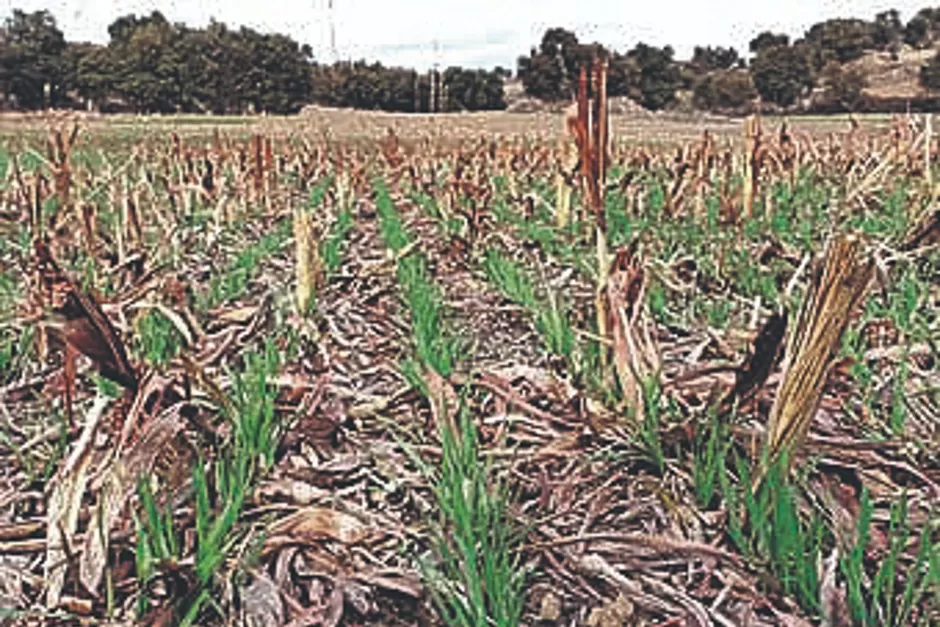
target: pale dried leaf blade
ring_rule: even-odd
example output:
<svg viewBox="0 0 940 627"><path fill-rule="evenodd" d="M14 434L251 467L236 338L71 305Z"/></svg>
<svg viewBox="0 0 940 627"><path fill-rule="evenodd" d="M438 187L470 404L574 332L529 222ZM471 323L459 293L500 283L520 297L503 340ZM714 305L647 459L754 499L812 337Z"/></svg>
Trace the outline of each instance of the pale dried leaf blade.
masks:
<svg viewBox="0 0 940 627"><path fill-rule="evenodd" d="M847 603L845 585L837 583L836 573L838 569L839 557L838 549L834 549L831 555L825 559L820 587L820 600L822 611L822 627L851 627L853 623Z"/></svg>
<svg viewBox="0 0 940 627"><path fill-rule="evenodd" d="M132 448L122 452L118 458L113 460L99 478L101 488L97 506L92 510L92 516L79 564L79 576L83 585L93 594L98 590L107 564L110 533L121 521L120 514L135 491L139 477L151 471L156 459L154 452L163 450L184 427L184 421L178 410L178 405L164 411L156 418L148 422L144 430Z"/></svg>
<svg viewBox="0 0 940 627"><path fill-rule="evenodd" d="M44 573L47 584L46 605L50 608L58 607L61 600L68 564L68 547L72 546L82 500L88 480L88 472L94 441L94 435L110 400L103 396L97 396L87 416L84 428L69 457L54 478L47 504L47 541Z"/></svg>
<svg viewBox="0 0 940 627"><path fill-rule="evenodd" d="M659 355L645 322L643 306L645 289L645 274L639 260L627 250L620 250L617 254L606 285L606 305L608 309L607 319L612 336L614 368L625 399L636 409L636 419L641 421L643 417L643 398L644 382L659 372Z"/></svg>
<svg viewBox="0 0 940 627"><path fill-rule="evenodd" d="M361 543L369 537L373 532L356 517L328 508L313 506L302 509L276 523L271 529L265 544L266 550L285 544L307 544L325 540L333 540L349 545Z"/></svg>

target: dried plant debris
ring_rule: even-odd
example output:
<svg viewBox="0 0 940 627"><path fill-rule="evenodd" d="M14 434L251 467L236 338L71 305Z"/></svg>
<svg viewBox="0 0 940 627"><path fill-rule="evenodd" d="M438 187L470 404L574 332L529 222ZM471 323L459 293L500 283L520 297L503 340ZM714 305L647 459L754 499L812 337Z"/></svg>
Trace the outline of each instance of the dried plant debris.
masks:
<svg viewBox="0 0 940 627"><path fill-rule="evenodd" d="M101 124L29 130L7 145L0 203L0 602L9 624L286 625L936 625L940 619L940 417L938 409L939 252L933 191L923 167L923 139L901 122L881 131L858 123L828 137L754 118L741 129L626 142L606 115L604 62L583 73L575 110L558 133L481 135L458 126L443 135L421 121L371 122L339 136L296 120L266 120L241 128L156 125L131 132Z"/></svg>

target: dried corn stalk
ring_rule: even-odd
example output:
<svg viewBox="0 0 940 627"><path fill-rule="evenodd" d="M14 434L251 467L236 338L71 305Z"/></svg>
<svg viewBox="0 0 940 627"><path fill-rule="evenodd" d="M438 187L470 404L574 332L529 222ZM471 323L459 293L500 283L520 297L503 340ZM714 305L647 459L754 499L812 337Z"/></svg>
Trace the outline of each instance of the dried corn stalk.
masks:
<svg viewBox="0 0 940 627"><path fill-rule="evenodd" d="M559 168L556 174L556 223L559 228L565 228L571 223L571 198L573 186L573 179L577 171L579 163L578 146L563 140L558 152L559 162ZM564 125L565 130L577 143L577 127L579 122L576 107L571 107L567 113Z"/></svg>
<svg viewBox="0 0 940 627"><path fill-rule="evenodd" d="M757 157L761 144L761 130L760 121L757 116L749 116L745 121L745 144L744 167L743 212L746 219L750 219L753 215L753 205L755 196L758 192L759 164Z"/></svg>
<svg viewBox="0 0 940 627"><path fill-rule="evenodd" d="M316 292L322 279L323 271L311 216L302 207L296 207L294 213L293 226L295 242L296 260L295 266L296 272L296 297L298 310L302 315L310 310Z"/></svg>
<svg viewBox="0 0 940 627"><path fill-rule="evenodd" d="M627 249L622 249L618 251L606 284L607 326L611 331L614 359L614 368L624 396L631 407L635 408L635 417L638 422L644 421L645 402L643 396L646 382L652 378L658 379L661 368L661 361L650 330L649 321L645 314L645 299L646 280L643 266L635 252Z"/></svg>
<svg viewBox="0 0 940 627"><path fill-rule="evenodd" d="M769 455L765 466L757 476L758 482L766 470L786 451L792 452L803 443L822 398L828 374L835 361L847 325L866 292L873 274L874 262L863 253L861 241L852 236L841 235L830 240L822 262L822 270L816 272L789 341L782 382L770 414L767 445Z"/></svg>
<svg viewBox="0 0 940 627"><path fill-rule="evenodd" d="M581 173L586 185L586 193L591 210L594 214L596 225L596 249L598 269L595 302L598 335L603 339L608 337L607 314L605 303L605 284L609 270L606 234L606 221L604 195L608 157L608 119L606 88L607 80L607 61L595 58L593 70L594 86L594 98L589 104L588 93L588 72L583 66L580 73L577 101L577 119L568 122L579 151ZM602 357L606 361L606 354L602 352Z"/></svg>
<svg viewBox="0 0 940 627"><path fill-rule="evenodd" d="M79 132L79 127L77 123L72 126L71 132L66 135L62 129L56 129L51 132L47 144L47 155L54 182L54 193L62 209L67 210L71 204L71 185L72 181L71 160L71 154Z"/></svg>

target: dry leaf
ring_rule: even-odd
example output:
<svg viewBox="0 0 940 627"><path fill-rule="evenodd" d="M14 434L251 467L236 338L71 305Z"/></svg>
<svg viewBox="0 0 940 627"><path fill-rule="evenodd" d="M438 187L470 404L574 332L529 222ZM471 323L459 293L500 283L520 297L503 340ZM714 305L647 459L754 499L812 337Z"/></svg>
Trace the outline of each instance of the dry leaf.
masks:
<svg viewBox="0 0 940 627"><path fill-rule="evenodd" d="M66 462L52 480L47 505L47 542L45 564L45 578L47 582L47 608L57 608L61 601L69 557L83 497L87 483L95 432L110 401L107 397L97 396L87 416L85 426Z"/></svg>
<svg viewBox="0 0 940 627"><path fill-rule="evenodd" d="M618 251L606 285L607 323L612 335L615 368L624 396L635 410L637 422L643 420L644 405L643 394L645 380L658 374L660 367L658 354L646 325L643 310L645 299L645 273L640 261L631 250L624 248Z"/></svg>
<svg viewBox="0 0 940 627"><path fill-rule="evenodd" d="M558 596L549 591L542 598L540 603L539 618L542 621L546 621L553 622L557 621L561 618L562 602Z"/></svg>
<svg viewBox="0 0 940 627"><path fill-rule="evenodd" d="M845 586L837 583L836 576L839 560L838 548L835 548L824 564L824 570L820 587L820 600L822 611L822 627L851 627L853 623L847 603Z"/></svg>
<svg viewBox="0 0 940 627"><path fill-rule="evenodd" d="M265 552L287 544L310 544L327 539L337 541L348 545L357 544L364 541L371 535L371 531L356 518L350 515L327 508L313 506L302 509L276 523L270 530L265 543Z"/></svg>
<svg viewBox="0 0 940 627"><path fill-rule="evenodd" d="M252 574L252 582L240 590L244 616L244 624L248 627L262 627L272 625L283 625L285 617L285 610L278 586L264 571L257 571Z"/></svg>
<svg viewBox="0 0 940 627"><path fill-rule="evenodd" d="M586 624L590 627L621 627L631 624L628 620L633 617L635 609L632 603L622 594L615 599L600 607L596 607L591 611Z"/></svg>
<svg viewBox="0 0 940 627"><path fill-rule="evenodd" d="M117 332L93 296L85 293L57 265L47 245L37 240L35 247L37 260L46 290L51 293L53 302L52 315L44 324L51 338L62 344L68 345L92 360L102 375L132 390L136 390L138 382L136 374L128 359L125 347Z"/></svg>
<svg viewBox="0 0 940 627"><path fill-rule="evenodd" d="M94 595L100 586L104 569L107 564L110 533L121 521L120 513L136 491L138 478L151 471L156 460L155 451L162 451L184 427L184 421L179 412L179 406L175 406L164 411L154 419L149 421L134 446L125 452L118 451L118 457L110 462L98 479L100 485L97 506L93 509L79 566L79 577L83 585ZM140 398L149 396L148 392L152 389L149 385L143 388L131 413L132 417L141 404Z"/></svg>

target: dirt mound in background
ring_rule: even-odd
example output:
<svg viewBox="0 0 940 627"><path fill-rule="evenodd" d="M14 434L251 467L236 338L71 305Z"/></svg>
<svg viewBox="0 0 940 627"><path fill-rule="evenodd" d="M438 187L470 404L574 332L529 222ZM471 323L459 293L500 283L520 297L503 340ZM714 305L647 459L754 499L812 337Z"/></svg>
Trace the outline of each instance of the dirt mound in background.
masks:
<svg viewBox="0 0 940 627"><path fill-rule="evenodd" d="M893 100L906 98L915 99L927 97L928 93L921 87L919 80L921 67L928 62L938 50L932 48L921 50L905 46L895 55L889 52L871 52L859 59L848 64L847 67L861 70L868 79L868 86L864 91L865 95L875 100Z"/></svg>

